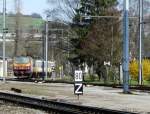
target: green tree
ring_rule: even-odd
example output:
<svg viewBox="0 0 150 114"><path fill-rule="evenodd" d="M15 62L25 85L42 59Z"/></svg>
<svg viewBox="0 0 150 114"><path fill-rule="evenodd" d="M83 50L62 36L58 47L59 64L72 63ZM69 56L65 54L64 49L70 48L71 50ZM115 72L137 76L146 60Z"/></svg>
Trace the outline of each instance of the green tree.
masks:
<svg viewBox="0 0 150 114"><path fill-rule="evenodd" d="M88 60L89 56L86 54L84 54L82 50L83 49L82 45L83 47L84 38L85 40L86 36L90 30L91 25L90 24L92 23L87 23L88 25L85 26L84 23L85 25L86 21L86 19L81 17L84 15L93 15L94 5L94 1L86 0L80 0L80 7L74 11L76 11L76 14L74 18L73 17L73 21L75 25L76 26L73 26L74 31L75 31L78 37L78 38L71 39L71 42L74 47L74 48L71 53L75 56L71 56L70 60L77 66L82 63L86 61L87 58ZM90 64L92 62L94 61L91 61L93 59L90 59Z"/></svg>
<svg viewBox="0 0 150 114"><path fill-rule="evenodd" d="M97 74L106 74L105 71L101 70L104 61L111 61L112 64L116 64L120 62L121 52L121 45L120 26L120 21L119 19L105 18L91 18L81 17L85 15L90 17L91 16L103 16L107 15L116 16L120 16L120 13L116 7L117 3L117 0L95 0L91 2L92 1L86 0L81 0L80 3L81 3L80 7L75 11L77 12L73 20L73 21L77 26L73 27L73 28L76 32L78 36L78 39L74 39L73 38L72 43L74 46L73 54L77 55L72 58L71 57L72 61L73 62L77 64L81 64L85 62L90 66L94 65L96 68Z"/></svg>

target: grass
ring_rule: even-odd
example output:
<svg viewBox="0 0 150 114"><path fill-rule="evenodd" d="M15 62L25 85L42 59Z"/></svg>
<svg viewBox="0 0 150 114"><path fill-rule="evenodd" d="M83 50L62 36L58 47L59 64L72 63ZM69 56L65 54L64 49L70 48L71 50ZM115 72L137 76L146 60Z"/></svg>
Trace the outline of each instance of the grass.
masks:
<svg viewBox="0 0 150 114"><path fill-rule="evenodd" d="M105 80L99 80L97 76L93 79L95 80L92 79L92 81L90 76L85 76L84 79L84 83L87 84L95 85L100 86L109 86L120 85L119 81L113 82L115 81L109 81L109 80L106 82L103 81ZM50 80L47 81L52 82L53 82L56 83L54 82L59 83L72 83L70 84L74 83L73 77L69 76L65 76L65 77L61 79L59 78L55 80L48 79ZM130 86L138 86L138 84L139 86L138 81L134 80L130 80L129 83ZM143 86L150 87L150 81L143 81Z"/></svg>
<svg viewBox="0 0 150 114"><path fill-rule="evenodd" d="M129 84L134 86L139 85L137 80L130 80ZM150 86L150 81L145 81L144 79L143 84L145 86Z"/></svg>

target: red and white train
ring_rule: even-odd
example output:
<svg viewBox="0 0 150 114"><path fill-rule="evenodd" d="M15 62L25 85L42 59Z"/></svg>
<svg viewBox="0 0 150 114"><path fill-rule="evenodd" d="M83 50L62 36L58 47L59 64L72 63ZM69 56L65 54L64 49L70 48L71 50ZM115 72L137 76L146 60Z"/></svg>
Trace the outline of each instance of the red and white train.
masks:
<svg viewBox="0 0 150 114"><path fill-rule="evenodd" d="M19 57L14 57L13 62L13 68L14 76L18 77L16 78L21 78L25 77L30 78L37 78L43 76L41 75L45 75L46 68L45 68L46 66L45 61L39 60L35 60L31 58L33 57L25 56L17 56ZM54 70L55 66L55 62L48 61L48 67L47 72L48 70L48 76L50 76L52 71ZM43 67L44 65L44 69Z"/></svg>

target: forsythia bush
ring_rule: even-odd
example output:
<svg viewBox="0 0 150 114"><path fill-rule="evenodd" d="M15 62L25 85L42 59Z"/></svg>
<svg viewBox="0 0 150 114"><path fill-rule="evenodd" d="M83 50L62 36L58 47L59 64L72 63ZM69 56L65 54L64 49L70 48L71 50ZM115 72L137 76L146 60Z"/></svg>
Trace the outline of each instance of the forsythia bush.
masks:
<svg viewBox="0 0 150 114"><path fill-rule="evenodd" d="M129 71L132 79L138 80L138 63L135 59L134 61L131 61L129 65Z"/></svg>
<svg viewBox="0 0 150 114"><path fill-rule="evenodd" d="M142 69L143 73L142 71L143 77L143 79L146 80L150 80L150 60L146 59L145 58L142 62ZM129 70L130 72L131 78L138 80L138 62L139 61L135 60L131 62L130 62L129 66Z"/></svg>
<svg viewBox="0 0 150 114"><path fill-rule="evenodd" d="M150 60L146 59L144 59L142 64L143 66L143 76L144 80L149 80L150 78Z"/></svg>

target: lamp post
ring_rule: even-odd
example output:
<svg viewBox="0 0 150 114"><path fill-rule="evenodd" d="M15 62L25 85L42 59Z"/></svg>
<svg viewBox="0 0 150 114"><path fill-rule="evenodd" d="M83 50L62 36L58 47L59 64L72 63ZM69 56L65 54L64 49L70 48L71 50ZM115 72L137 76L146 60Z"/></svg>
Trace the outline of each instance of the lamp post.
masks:
<svg viewBox="0 0 150 114"><path fill-rule="evenodd" d="M3 0L3 82L7 81L5 80L6 72L6 68L5 70L6 65L5 60L5 47L6 33L6 0Z"/></svg>
<svg viewBox="0 0 150 114"><path fill-rule="evenodd" d="M129 18L128 14L129 8L129 0L124 0L124 11L123 26L123 32L124 30L123 35L123 92L125 93L129 93Z"/></svg>

